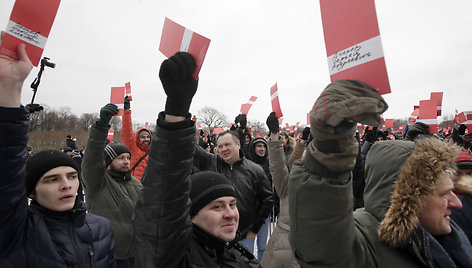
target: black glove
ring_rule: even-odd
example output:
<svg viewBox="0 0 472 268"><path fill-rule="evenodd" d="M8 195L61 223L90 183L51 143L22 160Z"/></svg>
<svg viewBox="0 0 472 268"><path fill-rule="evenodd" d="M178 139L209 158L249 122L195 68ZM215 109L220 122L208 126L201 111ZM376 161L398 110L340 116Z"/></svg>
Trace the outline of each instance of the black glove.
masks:
<svg viewBox="0 0 472 268"><path fill-rule="evenodd" d="M181 116L187 116L192 99L197 89L198 81L193 79L192 75L195 69L196 65L192 55L185 52L177 52L175 55L164 61L161 65L159 75L165 92L167 96L165 108L165 113L170 115Z"/></svg>
<svg viewBox="0 0 472 268"><path fill-rule="evenodd" d="M268 127L270 132L273 133L278 133L279 131L279 122L275 114L275 112L271 112L267 118L266 123Z"/></svg>
<svg viewBox="0 0 472 268"><path fill-rule="evenodd" d="M126 111L130 110L130 99L129 101L128 97L127 95L124 99L124 110L126 110Z"/></svg>
<svg viewBox="0 0 472 268"><path fill-rule="evenodd" d="M237 125L238 124L240 119L240 115L238 115L235 117L234 124L235 125Z"/></svg>
<svg viewBox="0 0 472 268"><path fill-rule="evenodd" d="M310 127L305 127L302 132L302 140L307 141L309 139L310 131Z"/></svg>
<svg viewBox="0 0 472 268"><path fill-rule="evenodd" d="M247 118L245 114L241 114L239 117L240 128L241 127L243 129L245 129L247 125Z"/></svg>
<svg viewBox="0 0 472 268"><path fill-rule="evenodd" d="M112 115L114 115L118 113L118 107L114 104L108 103L110 104L108 104L101 108L100 112L100 116L98 122L97 120L97 125L108 128L109 127L109 123L112 117Z"/></svg>

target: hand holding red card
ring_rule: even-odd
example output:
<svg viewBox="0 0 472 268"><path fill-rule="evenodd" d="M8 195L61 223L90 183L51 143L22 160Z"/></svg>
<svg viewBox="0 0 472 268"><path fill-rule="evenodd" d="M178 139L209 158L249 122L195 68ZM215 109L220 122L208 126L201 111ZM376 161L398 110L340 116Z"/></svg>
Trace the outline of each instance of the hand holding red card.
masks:
<svg viewBox="0 0 472 268"><path fill-rule="evenodd" d="M26 44L26 50L29 57L34 66L38 66L43 51L58 9L61 0L16 0L6 30L5 36L0 47L0 53L15 59L19 59L16 50L17 46L22 43Z"/></svg>
<svg viewBox="0 0 472 268"><path fill-rule="evenodd" d="M211 40L188 29L165 17L165 20L160 42L159 49L165 56L169 58L177 52L181 51L190 53L194 58L196 65L195 71L192 78L197 79Z"/></svg>

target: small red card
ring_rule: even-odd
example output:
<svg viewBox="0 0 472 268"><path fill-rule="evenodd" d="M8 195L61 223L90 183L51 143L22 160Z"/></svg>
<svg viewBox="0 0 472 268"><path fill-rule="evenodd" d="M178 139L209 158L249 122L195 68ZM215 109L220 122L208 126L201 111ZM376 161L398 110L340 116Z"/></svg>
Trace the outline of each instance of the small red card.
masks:
<svg viewBox="0 0 472 268"><path fill-rule="evenodd" d="M241 109L240 110L241 114L243 114L247 115L250 109L257 99L257 97L255 96L251 96L248 102L244 104L241 105Z"/></svg>
<svg viewBox="0 0 472 268"><path fill-rule="evenodd" d="M127 96L130 101L132 101L131 88L130 82L127 82L125 85L125 96Z"/></svg>
<svg viewBox="0 0 472 268"><path fill-rule="evenodd" d="M355 79L366 83L377 89L380 94L391 93L385 62L377 19L374 0L353 1L341 0L320 0L321 13L330 75L332 81L343 79Z"/></svg>
<svg viewBox="0 0 472 268"><path fill-rule="evenodd" d="M193 56L196 63L195 71L192 78L197 79L209 46L211 40L188 29L174 22L166 17L165 20L160 41L159 50L168 58L180 51L188 52Z"/></svg>
<svg viewBox="0 0 472 268"><path fill-rule="evenodd" d="M114 142L113 141L114 133L115 130L113 129L109 129L107 138L109 142L110 143Z"/></svg>
<svg viewBox="0 0 472 268"><path fill-rule="evenodd" d="M431 100L433 100L437 105L437 115L440 116L441 116L442 110L442 106L443 92L431 92L430 99Z"/></svg>
<svg viewBox="0 0 472 268"><path fill-rule="evenodd" d="M0 53L15 59L19 59L17 52L17 46L23 42L26 46L26 51L30 60L34 66L38 66L58 9L59 8L60 0L16 0L5 32L6 32L0 48Z"/></svg>
<svg viewBox="0 0 472 268"><path fill-rule="evenodd" d="M275 112L277 118L279 118L283 117L283 114L280 107L278 91L277 83L270 88L271 101L272 107L272 111Z"/></svg>
<svg viewBox="0 0 472 268"><path fill-rule="evenodd" d="M118 113L113 116L121 116L123 115L124 107L125 87L112 87L111 90L110 103L117 105L119 109Z"/></svg>

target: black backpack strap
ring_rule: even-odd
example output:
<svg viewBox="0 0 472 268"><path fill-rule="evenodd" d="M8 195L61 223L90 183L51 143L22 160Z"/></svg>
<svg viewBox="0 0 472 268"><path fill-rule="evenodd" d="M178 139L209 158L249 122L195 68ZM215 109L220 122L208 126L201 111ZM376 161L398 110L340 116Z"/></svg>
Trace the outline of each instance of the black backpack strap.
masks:
<svg viewBox="0 0 472 268"><path fill-rule="evenodd" d="M145 153L135 164L131 170L131 172L133 172L135 168L139 165L141 161L145 159L148 155L150 151L149 151Z"/></svg>

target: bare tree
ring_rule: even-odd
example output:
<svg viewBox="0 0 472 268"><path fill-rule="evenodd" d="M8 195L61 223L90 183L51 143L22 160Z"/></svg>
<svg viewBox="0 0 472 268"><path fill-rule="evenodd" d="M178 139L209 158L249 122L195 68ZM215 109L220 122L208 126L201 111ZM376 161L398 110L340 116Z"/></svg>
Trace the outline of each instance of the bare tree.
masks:
<svg viewBox="0 0 472 268"><path fill-rule="evenodd" d="M80 125L84 130L89 130L93 123L98 120L99 115L97 114L99 113L83 113L80 117L79 119Z"/></svg>
<svg viewBox="0 0 472 268"><path fill-rule="evenodd" d="M268 131L265 124L257 120L249 120L247 124L247 126L249 129L250 127L252 132L255 136L258 131L261 131L261 135L263 133L269 132Z"/></svg>
<svg viewBox="0 0 472 268"><path fill-rule="evenodd" d="M228 124L228 121L226 115L225 115L216 109L215 108L206 106L201 109L197 112L197 122L201 122L203 124L207 126L208 126L212 131L214 127L224 126Z"/></svg>

